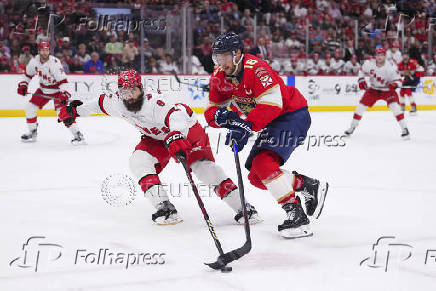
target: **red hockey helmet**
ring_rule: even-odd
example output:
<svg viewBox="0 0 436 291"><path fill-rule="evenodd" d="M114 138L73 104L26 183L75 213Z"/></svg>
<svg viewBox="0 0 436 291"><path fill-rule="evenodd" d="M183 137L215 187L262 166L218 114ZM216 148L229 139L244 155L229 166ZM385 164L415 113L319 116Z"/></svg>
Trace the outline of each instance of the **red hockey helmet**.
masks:
<svg viewBox="0 0 436 291"><path fill-rule="evenodd" d="M386 55L386 49L382 48L378 48L375 50L376 56L378 54L382 54Z"/></svg>
<svg viewBox="0 0 436 291"><path fill-rule="evenodd" d="M45 49L50 49L50 43L47 41L41 41L38 45L38 50Z"/></svg>
<svg viewBox="0 0 436 291"><path fill-rule="evenodd" d="M118 75L118 87L119 89L126 88L130 88L139 87L142 89L141 77L139 73L132 69L125 71L121 71Z"/></svg>

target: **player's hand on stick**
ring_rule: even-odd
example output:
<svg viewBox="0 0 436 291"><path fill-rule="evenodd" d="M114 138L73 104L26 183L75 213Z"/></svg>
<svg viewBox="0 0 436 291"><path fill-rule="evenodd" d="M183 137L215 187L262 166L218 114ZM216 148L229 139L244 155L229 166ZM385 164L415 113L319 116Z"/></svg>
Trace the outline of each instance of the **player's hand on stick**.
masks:
<svg viewBox="0 0 436 291"><path fill-rule="evenodd" d="M181 132L177 131L173 131L168 134L164 140L165 145L167 148L172 158L173 157L178 162L177 155L181 155L185 157L185 159L190 152L192 148L192 147L191 143L187 140Z"/></svg>
<svg viewBox="0 0 436 291"><path fill-rule="evenodd" d="M389 87L391 91L396 91L394 90L398 87L396 83L393 83L389 84Z"/></svg>
<svg viewBox="0 0 436 291"><path fill-rule="evenodd" d="M71 97L71 95L68 91L64 91L59 93L58 98L60 99L60 103L64 105L66 105L68 101Z"/></svg>
<svg viewBox="0 0 436 291"><path fill-rule="evenodd" d="M69 127L74 123L77 116L79 116L77 112L77 107L83 104L83 102L79 100L74 100L67 106L65 106L61 108L58 116L58 122L62 122L66 125L65 126Z"/></svg>
<svg viewBox="0 0 436 291"><path fill-rule="evenodd" d="M17 93L20 95L25 96L27 94L28 90L28 83L25 81L23 81L18 84Z"/></svg>
<svg viewBox="0 0 436 291"><path fill-rule="evenodd" d="M231 121L230 123L229 132L227 133L226 140L226 144L231 146L232 148L232 141L236 142L238 146L238 151L242 151L242 150L247 143L249 138L252 131L250 122L246 122L241 119L240 121Z"/></svg>
<svg viewBox="0 0 436 291"><path fill-rule="evenodd" d="M366 82L364 81L362 82L360 82L359 85L359 89L362 90L366 90L368 87Z"/></svg>
<svg viewBox="0 0 436 291"><path fill-rule="evenodd" d="M229 128L230 126L230 122L233 121L242 121L237 113L228 109L227 107L221 107L216 110L216 111L214 115L214 119L216 124L221 127L225 128Z"/></svg>

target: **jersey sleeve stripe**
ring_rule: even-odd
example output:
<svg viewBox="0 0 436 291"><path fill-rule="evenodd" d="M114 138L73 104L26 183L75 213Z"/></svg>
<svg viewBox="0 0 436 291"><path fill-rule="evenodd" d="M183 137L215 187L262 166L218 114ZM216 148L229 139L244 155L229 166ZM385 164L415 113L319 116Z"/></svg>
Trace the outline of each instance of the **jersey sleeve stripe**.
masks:
<svg viewBox="0 0 436 291"><path fill-rule="evenodd" d="M103 95L100 95L98 105L99 103L99 107L102 112L107 115L109 115L106 111L103 106L103 102L105 97L105 94L101 94Z"/></svg>
<svg viewBox="0 0 436 291"><path fill-rule="evenodd" d="M165 121L164 122L166 127L170 128L169 125L169 119L171 114L176 111L180 111L180 110L174 107L170 109L167 114L165 118Z"/></svg>
<svg viewBox="0 0 436 291"><path fill-rule="evenodd" d="M275 106L281 108L283 107L280 105L280 104L272 102L266 101L262 101L257 104L262 104L266 105Z"/></svg>
<svg viewBox="0 0 436 291"><path fill-rule="evenodd" d="M257 95L256 99L260 99L261 98L265 95L269 94L270 92L271 91L276 88L279 87L279 84L277 84L272 87L268 89L262 93L258 96Z"/></svg>

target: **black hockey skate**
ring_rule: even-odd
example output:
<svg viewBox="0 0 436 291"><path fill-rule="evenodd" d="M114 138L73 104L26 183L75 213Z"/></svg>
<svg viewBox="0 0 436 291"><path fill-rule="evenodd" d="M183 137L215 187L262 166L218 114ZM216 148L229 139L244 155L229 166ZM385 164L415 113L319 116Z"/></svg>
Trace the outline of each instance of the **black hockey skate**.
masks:
<svg viewBox="0 0 436 291"><path fill-rule="evenodd" d="M183 221L183 220L179 218L177 211L174 206L170 201L163 201L157 206L157 210L158 209L156 213L152 214L152 219L156 224L161 225L171 225L176 224Z"/></svg>
<svg viewBox="0 0 436 291"><path fill-rule="evenodd" d="M410 138L410 134L407 128L406 128L402 131L401 138L404 140L409 140Z"/></svg>
<svg viewBox="0 0 436 291"><path fill-rule="evenodd" d="M35 130L31 130L29 133L21 135L21 141L24 142L36 142L37 136L37 129L33 129Z"/></svg>
<svg viewBox="0 0 436 291"><path fill-rule="evenodd" d="M300 174L295 171L291 172L297 176L301 177L302 181L302 185L299 189L295 190L299 194L304 198L306 209L307 214L316 218L318 218L322 212L329 185L327 182L321 182L318 180Z"/></svg>
<svg viewBox="0 0 436 291"><path fill-rule="evenodd" d="M85 142L83 134L79 131L74 135L74 137L71 141L72 144L75 145L83 145L87 143Z"/></svg>
<svg viewBox="0 0 436 291"><path fill-rule="evenodd" d="M280 225L278 225L278 230L283 237L288 238L297 238L310 236L314 235L310 228L310 222L303 209L299 197L296 197L297 203L286 203L281 207L286 211L287 219Z"/></svg>
<svg viewBox="0 0 436 291"><path fill-rule="evenodd" d="M246 203L246 206L249 223L250 225L262 222L263 221L258 214L257 209L256 211L255 207L248 203ZM243 210L241 209L243 208L239 209L237 214L236 214L234 218L237 223L243 225L244 223Z"/></svg>

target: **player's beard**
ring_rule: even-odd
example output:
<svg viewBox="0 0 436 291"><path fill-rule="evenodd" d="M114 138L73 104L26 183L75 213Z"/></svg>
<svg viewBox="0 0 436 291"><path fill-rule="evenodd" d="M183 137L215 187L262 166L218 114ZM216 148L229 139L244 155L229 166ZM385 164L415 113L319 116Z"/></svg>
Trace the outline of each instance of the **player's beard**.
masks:
<svg viewBox="0 0 436 291"><path fill-rule="evenodd" d="M137 98L137 100L131 103L129 103L125 100L123 100L123 102L127 110L132 112L136 112L140 111L144 102L144 93L140 93L142 94Z"/></svg>

